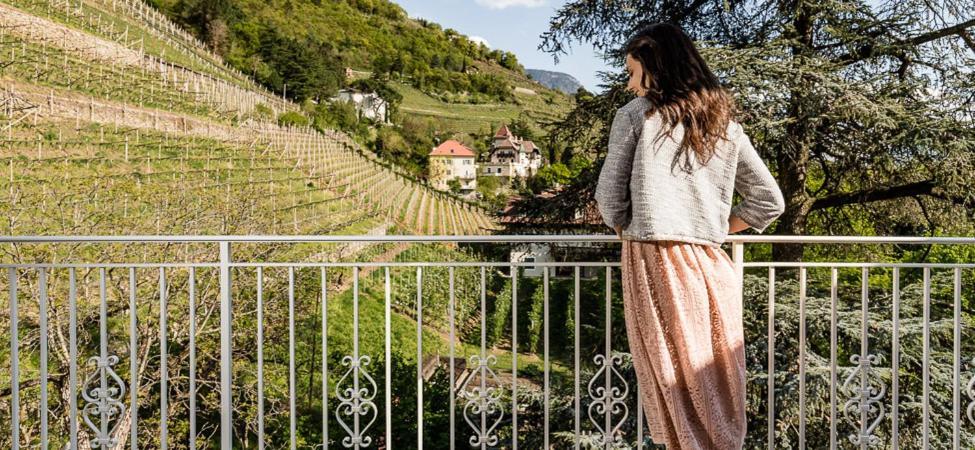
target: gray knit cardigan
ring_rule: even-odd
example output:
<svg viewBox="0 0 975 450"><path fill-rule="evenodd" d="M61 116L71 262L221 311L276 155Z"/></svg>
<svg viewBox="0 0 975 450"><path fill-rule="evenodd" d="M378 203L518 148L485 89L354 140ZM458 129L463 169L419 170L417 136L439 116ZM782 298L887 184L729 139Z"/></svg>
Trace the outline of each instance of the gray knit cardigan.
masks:
<svg viewBox="0 0 975 450"><path fill-rule="evenodd" d="M727 133L728 140L719 139L717 151L705 165L701 165L692 151L680 156L676 152L683 137L683 126L679 123L667 137L658 113L646 119L644 115L650 102L643 97L637 97L617 111L611 126L607 155L598 179L595 196L603 221L612 228L621 224L623 238L637 240L672 240L720 246L727 237L729 215L736 215L760 233L785 210L783 195L774 178L738 122L730 121ZM732 199L734 190L742 196L742 201L732 207Z"/></svg>

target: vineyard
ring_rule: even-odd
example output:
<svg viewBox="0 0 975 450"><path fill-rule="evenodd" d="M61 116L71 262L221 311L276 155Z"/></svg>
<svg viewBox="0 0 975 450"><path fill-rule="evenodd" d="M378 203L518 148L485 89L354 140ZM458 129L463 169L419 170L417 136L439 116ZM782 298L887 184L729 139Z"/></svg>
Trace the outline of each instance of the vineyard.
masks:
<svg viewBox="0 0 975 450"><path fill-rule="evenodd" d="M395 166L374 156L341 132L278 126L276 116L298 108L230 68L198 41L139 0L16 0L0 4L0 190L1 235L277 235L488 234L496 227L487 213L478 207L428 187ZM51 304L22 304L17 322L21 344L19 360L21 381L48 370L62 374L50 381L57 394L47 404L53 443L68 440L68 367L81 364L98 349L98 302L107 302L111 345L131 354L122 362L142 361L133 373L132 389L142 410L162 403L174 426L170 431L158 417L141 420L136 428L146 434L132 437L151 447L156 438L145 429L184 433L190 404L200 408L201 429L205 426L204 412L212 406L216 367L203 362L193 371L193 396L186 396L188 360L215 348L214 322L205 320L218 304L211 270L92 270L78 271L23 272L16 275L22 295L51 292ZM269 261L470 260L464 251L454 247L347 243L343 244L257 245L234 247L235 259ZM19 245L3 247L4 263L95 261L132 262L214 260L217 249L210 245ZM379 273L362 272L362 304L353 312L351 271L335 269L324 291L337 298L328 305L329 358L351 352L349 327L355 314L363 315L363 347L373 352L381 342L383 304L375 283ZM288 367L281 359L282 315L273 313L289 284L269 269L261 287L268 302L267 353L268 416L284 413L281 373ZM446 348L446 284L428 282L436 312L429 312L423 327L425 352L440 353ZM61 339L48 361L36 357L42 329L50 325L60 340L68 328L68 319L55 312L67 308L69 284L77 289L78 339L73 348ZM320 325L316 312L325 310L302 290L314 285L319 274L306 269L295 274L301 300L293 309L299 330L312 334ZM253 348L255 281L253 271L243 274L236 321L244 329L234 346ZM474 270L458 272L457 322L460 337L476 319ZM394 298L392 326L408 338L415 325L410 297ZM240 360L241 408L256 414L253 403L249 403L256 361ZM40 389L23 388L19 417L38 417ZM0 352L2 390L11 391L9 347ZM299 360L311 361L304 390L314 382L314 354L325 349L300 347ZM19 442L37 442L38 421L22 422ZM131 281L132 305L119 296L123 278ZM396 342L408 362L417 340ZM127 329L127 311L141 315L138 328ZM11 406L3 396L0 421L9 423ZM211 427L193 432L203 440L214 432ZM409 273L396 273L395 282L409 284ZM11 329L11 316L1 316L0 328ZM10 437L2 433L0 446L10 448ZM172 296L159 305L147 300L167 295ZM83 380L90 370L84 366L74 381ZM159 394L160 381L171 392L169 396ZM125 347L126 334L139 344ZM14 280L3 276L6 290Z"/></svg>
<svg viewBox="0 0 975 450"><path fill-rule="evenodd" d="M343 227L387 220L410 232L438 234L477 234L492 229L491 221L481 210L426 187L362 150L349 138L338 132L322 134L308 128L283 128L269 122L278 112L293 109L293 105L260 89L204 51L201 45L140 2L24 2L0 7L3 20L0 41L5 56L3 110L6 119L3 161L8 167L8 208L30 205L23 213L52 217L44 208L52 198L68 198L97 212L101 205L122 205L122 217L134 231L163 233L176 230L171 208L186 212L203 209L215 218L246 212L253 215L241 233L330 233ZM74 230L89 232L113 230L111 222L101 224L70 223ZM199 232L229 231L229 224L208 223L198 217ZM53 187L43 175L63 171L70 183ZM97 201L76 197L98 185ZM34 232L42 231L33 219L24 218ZM178 63L164 59L165 55L177 56ZM10 223L10 234L21 232ZM177 198L159 194L171 191Z"/></svg>

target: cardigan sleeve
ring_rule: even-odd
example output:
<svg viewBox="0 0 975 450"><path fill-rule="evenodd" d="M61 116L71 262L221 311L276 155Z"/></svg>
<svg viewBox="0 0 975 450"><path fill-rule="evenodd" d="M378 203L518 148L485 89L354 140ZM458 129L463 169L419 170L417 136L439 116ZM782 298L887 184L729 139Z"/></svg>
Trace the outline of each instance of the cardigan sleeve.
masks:
<svg viewBox="0 0 975 450"><path fill-rule="evenodd" d="M609 136L607 154L600 172L594 196L600 213L605 223L611 228L628 226L632 218L629 184L637 139L637 133L629 116L624 110L620 109L616 113L611 126Z"/></svg>
<svg viewBox="0 0 975 450"><path fill-rule="evenodd" d="M737 216L758 232L762 232L778 217L784 212L785 203L783 195L777 183L764 162L752 144L748 136L742 131L736 140L736 144L738 148L738 159L735 180L735 190L744 198L731 209L731 214Z"/></svg>

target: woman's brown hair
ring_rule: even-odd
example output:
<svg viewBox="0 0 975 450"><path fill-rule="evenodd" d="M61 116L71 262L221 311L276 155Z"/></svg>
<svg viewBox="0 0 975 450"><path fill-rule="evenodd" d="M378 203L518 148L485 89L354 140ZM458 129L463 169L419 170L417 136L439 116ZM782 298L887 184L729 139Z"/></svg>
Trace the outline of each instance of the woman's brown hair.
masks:
<svg viewBox="0 0 975 450"><path fill-rule="evenodd" d="M701 163L705 164L715 152L718 139L727 139L726 133L728 125L735 115L734 99L720 84L717 78L711 71L691 40L678 26L667 23L654 23L638 30L625 47L624 55L629 55L642 65L643 73L641 85L646 91L644 96L652 105L645 114L648 118L658 111L669 136L678 122L683 124L684 135L674 162L683 154L686 168L691 168L688 149L692 149Z"/></svg>

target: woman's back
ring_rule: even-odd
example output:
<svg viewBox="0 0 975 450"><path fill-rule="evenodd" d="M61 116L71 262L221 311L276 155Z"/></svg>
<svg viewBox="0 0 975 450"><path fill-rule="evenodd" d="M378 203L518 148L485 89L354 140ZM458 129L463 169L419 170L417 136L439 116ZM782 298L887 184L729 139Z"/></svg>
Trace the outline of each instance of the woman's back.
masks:
<svg viewBox="0 0 975 450"><path fill-rule="evenodd" d="M762 232L784 209L784 199L773 177L734 117L734 102L685 33L674 24L658 23L639 29L626 45L627 88L638 96L616 112L611 128L608 151L596 188L596 199L605 222L622 233L621 270L627 336L652 441L673 450L742 449L747 429L742 290L738 268L721 246L730 230L737 231L746 224ZM734 191L743 195L743 201L731 207Z"/></svg>
<svg viewBox="0 0 975 450"><path fill-rule="evenodd" d="M739 124L733 120L727 126L727 140L718 139L714 154L703 166L692 151L677 153L685 130L679 123L668 136L659 114L644 118L650 104L643 96L635 98L617 111L611 128L607 156L599 177L595 197L604 220L610 227L623 226L623 238L639 240L676 240L718 246L727 238L728 218L732 212L758 231L762 231L784 210L784 198L773 177ZM732 196L736 189L743 197L743 201L732 208Z"/></svg>

